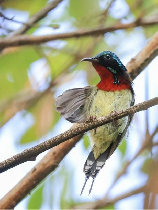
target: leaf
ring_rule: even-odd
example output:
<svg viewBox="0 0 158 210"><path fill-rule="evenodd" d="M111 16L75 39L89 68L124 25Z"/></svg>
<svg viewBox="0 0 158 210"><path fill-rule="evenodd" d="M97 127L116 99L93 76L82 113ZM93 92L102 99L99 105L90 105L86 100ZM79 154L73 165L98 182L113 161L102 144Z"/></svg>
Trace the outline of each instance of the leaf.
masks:
<svg viewBox="0 0 158 210"><path fill-rule="evenodd" d="M146 174L150 175L155 172L152 170L155 169L153 168L158 166L155 166L155 161L151 158L147 158L144 162L141 168L141 171Z"/></svg>
<svg viewBox="0 0 158 210"><path fill-rule="evenodd" d="M99 0L92 1L90 0L81 0L77 1L71 0L69 2L69 12L70 16L71 16L76 19L76 24L79 26L86 26L86 27L92 23L93 21L93 26L94 28L94 23L97 19L98 14L100 13Z"/></svg>
<svg viewBox="0 0 158 210"><path fill-rule="evenodd" d="M103 209L106 210L104 209L110 210L114 210L115 209L115 205L113 204L109 205L108 207L104 207L100 208Z"/></svg>
<svg viewBox="0 0 158 210"><path fill-rule="evenodd" d="M34 48L30 47L25 47L21 48L15 48L17 49L6 54L2 54L0 58L1 67L0 74L0 100L5 99L8 97L12 96L16 93L22 89L24 89L29 83L27 71L30 67L31 63L39 59L40 58Z"/></svg>
<svg viewBox="0 0 158 210"><path fill-rule="evenodd" d="M123 140L119 146L118 148L122 155L123 158L124 156L125 155L127 146L126 141L124 138Z"/></svg>
<svg viewBox="0 0 158 210"><path fill-rule="evenodd" d="M59 169L58 180L63 183L63 185L60 197L60 209L70 209L70 208L74 203L72 199L72 196L74 192L74 186L72 185L72 181L74 174L72 168L73 167L69 167L69 164L64 163L60 169ZM61 180L59 180L60 177Z"/></svg>
<svg viewBox="0 0 158 210"><path fill-rule="evenodd" d="M69 177L68 173L66 174L65 172L64 181L63 179L64 184L62 190L60 200L60 205L61 209L65 209L66 208L67 209L69 205L68 206L68 201L67 203L65 196L66 198L66 195L68 187L68 178L69 180L68 175Z"/></svg>
<svg viewBox="0 0 158 210"><path fill-rule="evenodd" d="M44 184L41 185L41 186L37 188L29 198L29 200L27 206L28 209L40 209L41 206L43 201L43 194Z"/></svg>
<svg viewBox="0 0 158 210"><path fill-rule="evenodd" d="M86 133L83 137L83 144L85 149L86 149L90 146L90 142L89 138L87 134Z"/></svg>

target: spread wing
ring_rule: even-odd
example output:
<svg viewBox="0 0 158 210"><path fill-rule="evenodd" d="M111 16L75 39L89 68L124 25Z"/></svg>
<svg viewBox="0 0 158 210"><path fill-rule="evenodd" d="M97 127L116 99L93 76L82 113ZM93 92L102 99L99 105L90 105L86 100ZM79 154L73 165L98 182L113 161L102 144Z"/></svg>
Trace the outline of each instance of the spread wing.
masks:
<svg viewBox="0 0 158 210"><path fill-rule="evenodd" d="M88 98L91 94L92 92L92 87L90 86L88 86L84 88L77 88L68 90L63 93L63 94L56 98L55 104L56 106L56 110L67 120L73 123L75 122L79 123L83 122L87 119L86 112L87 109L86 108L85 103Z"/></svg>

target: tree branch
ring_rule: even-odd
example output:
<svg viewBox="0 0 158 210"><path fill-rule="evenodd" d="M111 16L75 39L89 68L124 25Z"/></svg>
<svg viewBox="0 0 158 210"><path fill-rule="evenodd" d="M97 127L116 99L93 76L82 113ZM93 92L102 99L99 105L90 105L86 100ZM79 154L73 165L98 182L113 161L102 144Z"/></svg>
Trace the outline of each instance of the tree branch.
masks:
<svg viewBox="0 0 158 210"><path fill-rule="evenodd" d="M138 76L141 72L158 54L158 32L156 32L152 37L145 47L144 48L144 49L139 52L141 53L139 53L133 58L128 63L126 67L128 70L128 72L133 80Z"/></svg>
<svg viewBox="0 0 158 210"><path fill-rule="evenodd" d="M128 191L130 192L123 193L123 194L118 196L113 199L101 199L95 202L85 204L76 206L75 205L74 209L99 209L104 207L104 208L109 206L110 205L111 205L123 199L130 197L130 196L138 194L143 192L146 191L147 187L146 185L145 185L141 187L133 190Z"/></svg>
<svg viewBox="0 0 158 210"><path fill-rule="evenodd" d="M19 29L14 32L7 37L10 39L12 38L10 37L16 36L22 34L23 34L29 29L36 23L47 15L48 13L49 12L58 6L59 3L63 1L64 0L56 0L52 1L49 3L38 12L35 15L31 16L25 25L24 25Z"/></svg>
<svg viewBox="0 0 158 210"><path fill-rule="evenodd" d="M16 46L27 45L32 45L39 44L50 41L62 39L75 38L89 36L97 36L102 35L108 32L124 29L132 28L136 27L141 26L147 27L153 25L157 25L158 23L158 18L153 18L151 19L139 19L131 23L123 24L119 24L109 27L105 28L101 28L90 30L82 30L74 32L64 33L48 35L38 36L23 35L10 38L11 37L7 37L3 39L0 39L0 46L1 48L6 47ZM24 26L22 27L26 27L28 26Z"/></svg>
<svg viewBox="0 0 158 210"><path fill-rule="evenodd" d="M140 111L145 110L153 106L158 104L158 97L156 97L152 99L142 103L140 103L127 109L123 111L121 111L116 114L112 114L95 120L91 122L78 124L75 128L72 128L61 134L44 142L39 144L36 146L29 149L27 149L20 153L0 163L0 173L1 173L9 169L27 161L34 159L41 153L66 141L69 139L88 131L110 122L115 119L116 120L128 115L131 115L135 113Z"/></svg>
<svg viewBox="0 0 158 210"><path fill-rule="evenodd" d="M4 196L0 201L0 209L12 209L34 188L50 173L56 169L61 161L80 139L82 135L79 135L75 137L64 143L59 145L59 146L54 148L50 150L40 162L27 174L25 176L21 181Z"/></svg>

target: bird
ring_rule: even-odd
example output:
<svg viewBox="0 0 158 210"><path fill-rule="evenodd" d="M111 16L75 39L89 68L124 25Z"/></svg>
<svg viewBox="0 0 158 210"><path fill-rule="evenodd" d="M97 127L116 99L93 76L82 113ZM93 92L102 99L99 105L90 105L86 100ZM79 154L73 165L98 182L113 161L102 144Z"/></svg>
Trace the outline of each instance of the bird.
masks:
<svg viewBox="0 0 158 210"><path fill-rule="evenodd" d="M100 78L100 80L98 84L94 86L87 86L83 88L76 88L67 90L61 95L57 97L55 101L56 109L64 118L72 123L84 123L94 119L115 113L121 111L130 107L134 105L135 100L133 86L129 76L126 68L116 54L110 51L103 51L95 56L87 58L83 58L80 62L86 61L90 62L98 74ZM124 137L126 133L131 122L133 116L129 115L117 120L108 123L90 131L90 136L92 149L84 165L83 170L85 174L85 182L81 191L81 195L90 176L92 179L92 183L89 191L89 195L91 193L94 181L99 172L104 165L107 159L111 156L118 146Z"/></svg>

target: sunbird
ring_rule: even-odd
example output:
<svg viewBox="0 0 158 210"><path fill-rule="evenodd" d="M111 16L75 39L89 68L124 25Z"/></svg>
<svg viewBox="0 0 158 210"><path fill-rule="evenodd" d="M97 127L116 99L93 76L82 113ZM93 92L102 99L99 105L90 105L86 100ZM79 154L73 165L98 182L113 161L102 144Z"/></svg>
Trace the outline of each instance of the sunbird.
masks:
<svg viewBox="0 0 158 210"><path fill-rule="evenodd" d="M128 74L126 68L117 56L113 52L109 51L104 51L91 58L83 58L80 62L86 61L91 62L93 66L97 72L100 78L100 82L95 86L87 86L83 88L76 88L67 90L61 95L56 98L56 110L67 120L73 123L82 123L87 121L93 119L105 116L128 108L134 105L134 91L132 87L132 83ZM89 192L90 195L92 188L95 179L100 170L104 165L107 159L111 156L118 146L125 135L132 119L132 115L121 118L120 120L115 120L90 131L90 134L92 149L84 165L85 181L81 193L82 194L87 181L91 176L93 179Z"/></svg>

